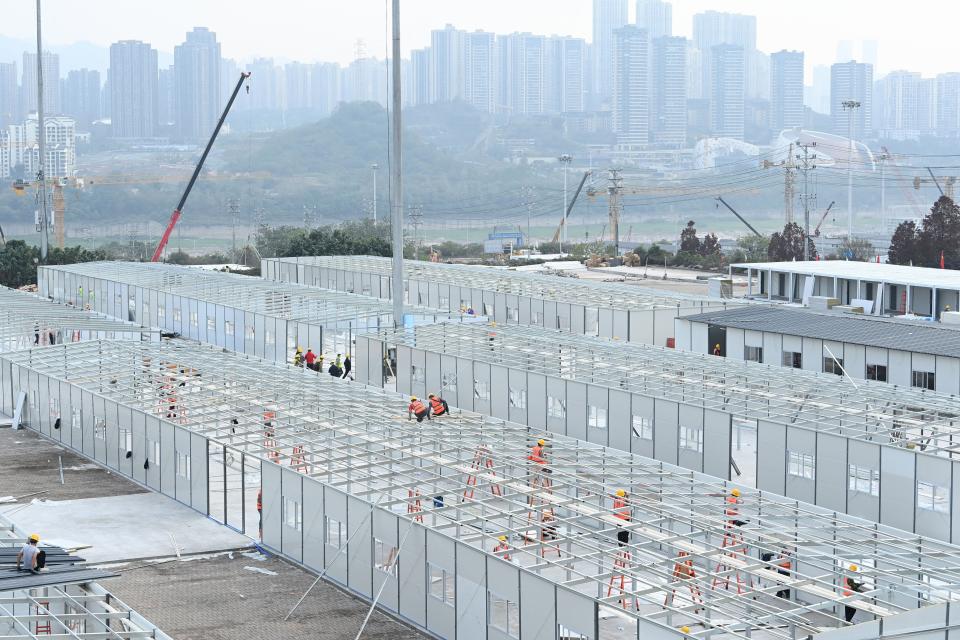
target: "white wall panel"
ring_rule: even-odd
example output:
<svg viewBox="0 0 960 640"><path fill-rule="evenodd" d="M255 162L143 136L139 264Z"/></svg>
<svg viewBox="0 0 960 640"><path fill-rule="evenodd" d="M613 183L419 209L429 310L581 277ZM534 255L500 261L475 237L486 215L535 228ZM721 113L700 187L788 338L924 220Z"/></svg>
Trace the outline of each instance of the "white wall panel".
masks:
<svg viewBox="0 0 960 640"><path fill-rule="evenodd" d="M816 496L816 503L823 507L841 512L845 512L847 508L847 492L848 476L847 447L848 439L844 437L825 433L816 433L816 469L815 474Z"/></svg>
<svg viewBox="0 0 960 640"><path fill-rule="evenodd" d="M679 409L678 403L657 398L655 402L655 409L653 433L654 437L654 454L656 459L673 464L678 464L678 446L679 438L678 431Z"/></svg>
<svg viewBox="0 0 960 640"><path fill-rule="evenodd" d="M916 501L915 455L912 451L900 450L885 446L881 450L881 478L880 523L911 531L914 527L914 517Z"/></svg>
<svg viewBox="0 0 960 640"><path fill-rule="evenodd" d="M534 428L543 429L547 429L547 378L543 375L532 373L528 373L527 385L528 389L528 425Z"/></svg>
<svg viewBox="0 0 960 640"><path fill-rule="evenodd" d="M757 431L757 488L763 491L768 491L779 494L784 494L786 467L786 426L779 423L759 420Z"/></svg>
<svg viewBox="0 0 960 640"><path fill-rule="evenodd" d="M730 414L707 408L704 412L704 441L703 472L709 475L726 479L730 479L731 469L730 460L731 456L732 422Z"/></svg>
<svg viewBox="0 0 960 640"><path fill-rule="evenodd" d="M275 549L280 549L282 542L281 524L282 512L282 506L281 467L275 464L263 462L261 468L261 484L263 508L262 515L263 543Z"/></svg>

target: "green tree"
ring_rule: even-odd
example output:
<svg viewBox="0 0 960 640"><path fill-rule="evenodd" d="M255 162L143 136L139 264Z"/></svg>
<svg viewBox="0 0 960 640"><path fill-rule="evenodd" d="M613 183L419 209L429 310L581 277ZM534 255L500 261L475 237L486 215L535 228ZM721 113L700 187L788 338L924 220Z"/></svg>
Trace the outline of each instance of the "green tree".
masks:
<svg viewBox="0 0 960 640"><path fill-rule="evenodd" d="M699 253L701 242L697 235L695 225L695 221L690 220L680 234L680 239L679 252Z"/></svg>
<svg viewBox="0 0 960 640"><path fill-rule="evenodd" d="M721 248L719 240L715 234L711 233L706 235L701 243L699 252L703 257L718 256L721 254Z"/></svg>
<svg viewBox="0 0 960 640"><path fill-rule="evenodd" d="M945 268L952 269L960 269L960 209L949 197L941 196L934 204L930 212L923 220L921 228L917 235L916 252L914 259L914 264L930 267L939 267L942 254Z"/></svg>
<svg viewBox="0 0 960 640"><path fill-rule="evenodd" d="M910 219L899 224L895 230L891 239L887 258L889 263L893 264L904 265L912 264L916 258L917 246L917 226L915 222Z"/></svg>
<svg viewBox="0 0 960 640"><path fill-rule="evenodd" d="M781 261L804 260L804 243L808 244L810 260L816 259L817 251L812 239L807 238L799 225L795 223L788 223L781 232L776 232L771 235L767 252L770 261Z"/></svg>
<svg viewBox="0 0 960 640"><path fill-rule="evenodd" d="M32 246L21 240L10 240L0 251L0 285L16 288L36 282L36 267L39 260L39 251L36 247Z"/></svg>
<svg viewBox="0 0 960 640"><path fill-rule="evenodd" d="M748 236L741 236L737 241L737 248L743 253L743 261L752 262L762 262L768 260L768 249L770 242L770 238L765 236L750 235Z"/></svg>
<svg viewBox="0 0 960 640"><path fill-rule="evenodd" d="M857 238L845 238L832 256L835 258L856 261L868 261L874 259L876 255L875 249L871 242L865 239Z"/></svg>

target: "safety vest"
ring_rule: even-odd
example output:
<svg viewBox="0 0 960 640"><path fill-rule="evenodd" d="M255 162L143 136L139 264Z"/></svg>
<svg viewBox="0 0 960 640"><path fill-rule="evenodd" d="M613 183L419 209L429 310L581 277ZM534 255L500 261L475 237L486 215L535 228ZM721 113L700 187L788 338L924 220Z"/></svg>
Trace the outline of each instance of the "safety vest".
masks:
<svg viewBox="0 0 960 640"><path fill-rule="evenodd" d="M735 516L739 515L739 511L736 507L740 502L738 498L734 496L729 496L726 498L727 506L725 513L728 516Z"/></svg>
<svg viewBox="0 0 960 640"><path fill-rule="evenodd" d="M308 351L305 356L305 359L308 365L312 365L316 359L316 353L315 355L312 351Z"/></svg>
<svg viewBox="0 0 960 640"><path fill-rule="evenodd" d="M722 355L721 354L721 352L720 348L714 348L713 353L713 355L718 356Z"/></svg>
<svg viewBox="0 0 960 640"><path fill-rule="evenodd" d="M419 414L426 411L426 407L418 399L417 401L411 402L408 408L411 411L415 414Z"/></svg>
<svg viewBox="0 0 960 640"><path fill-rule="evenodd" d="M536 445L531 448L530 454L528 456L528 460L532 461L538 464L546 464L546 459L543 455L543 447L540 445Z"/></svg>
<svg viewBox="0 0 960 640"><path fill-rule="evenodd" d="M501 542L492 550L495 554L499 552L505 552L509 551L509 546L506 542ZM505 560L509 561L512 559L508 553L503 553L502 558Z"/></svg>
<svg viewBox="0 0 960 640"><path fill-rule="evenodd" d="M262 511L262 490L259 490L257 496L257 511L260 512Z"/></svg>
<svg viewBox="0 0 960 640"><path fill-rule="evenodd" d="M780 560L777 562L777 566L788 571L792 569L792 563L789 558L781 556Z"/></svg>
<svg viewBox="0 0 960 640"><path fill-rule="evenodd" d="M434 414L439 414L444 411L444 407L441 399L436 397L430 399L430 403L432 407Z"/></svg>
<svg viewBox="0 0 960 640"><path fill-rule="evenodd" d="M629 521L630 519L630 509L625 498L615 497L613 503L614 516L619 519Z"/></svg>

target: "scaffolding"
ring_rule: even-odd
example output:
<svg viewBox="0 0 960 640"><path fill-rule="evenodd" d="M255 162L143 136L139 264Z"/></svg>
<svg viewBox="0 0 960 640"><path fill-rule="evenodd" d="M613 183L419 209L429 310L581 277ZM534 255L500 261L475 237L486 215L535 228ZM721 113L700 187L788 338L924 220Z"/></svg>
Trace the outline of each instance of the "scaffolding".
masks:
<svg viewBox="0 0 960 640"><path fill-rule="evenodd" d="M149 638L159 640L172 640L168 636L95 581L82 583L54 585L0 592L0 637L38 640L46 637L69 638L73 640L101 639L130 640ZM15 549L26 543L26 534L18 529L4 516L0 515L0 549Z"/></svg>
<svg viewBox="0 0 960 640"><path fill-rule="evenodd" d="M731 483L634 455L465 411L420 424L407 419L406 400L392 393L326 377L306 378L294 369L204 346L165 341L159 345L115 341L68 344L0 356L0 374L11 376L2 383L35 394L30 385L58 381L130 410L154 415L171 362L182 373L177 427L261 459L265 475L264 500L282 499L286 534L329 543L330 520L303 516L306 505L309 482L322 484L327 509L338 491L368 506L377 522L377 512L397 518L393 531L428 529L414 540L446 538L460 557L431 561L458 567L470 547L486 556L485 587L490 597L487 623L513 629L542 602L553 607L555 627L578 628L558 601L569 598L590 603L593 619L579 622L600 629L600 638L674 637L791 639L821 635L846 626L845 607L864 620L884 619L893 634L937 621L945 627L950 603L960 597L960 547L740 486L735 519L730 515ZM531 446L545 438L551 491L537 490L536 499L552 516L550 545L531 534ZM404 592L410 594L430 571L423 550L404 547L405 536L397 545ZM351 543L346 558L351 576L370 576L378 560ZM846 590L850 564L859 565L860 592ZM510 564L493 554L501 535L509 538ZM629 517L619 518L614 496L623 488ZM861 637L887 635L883 626L868 628ZM373 573L397 586L397 571ZM278 468L275 485L266 486L267 469ZM304 479L288 490L287 473ZM264 437L265 414L270 413L270 439ZM508 585L519 595L500 599ZM781 559L789 558L791 568L783 573ZM20 367L31 370L32 376L17 376ZM551 599L542 599L544 585L551 590Z"/></svg>

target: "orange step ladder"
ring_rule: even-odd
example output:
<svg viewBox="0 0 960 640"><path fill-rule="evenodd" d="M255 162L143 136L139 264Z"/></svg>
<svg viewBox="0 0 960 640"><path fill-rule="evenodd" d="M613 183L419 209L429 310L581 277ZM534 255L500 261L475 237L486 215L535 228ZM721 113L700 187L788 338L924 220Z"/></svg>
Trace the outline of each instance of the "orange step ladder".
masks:
<svg viewBox="0 0 960 640"><path fill-rule="evenodd" d="M639 600L633 596L628 596L626 589L626 571L631 567L631 554L628 548L620 548L617 552L614 561L613 572L610 577L608 585L607 597L613 596L614 592L619 592L620 596L618 602L622 605L624 609L633 608L639 611ZM628 600L632 602L628 605Z"/></svg>
<svg viewBox="0 0 960 640"><path fill-rule="evenodd" d="M690 598L692 603L698 606L694 609L694 613L699 612L704 603L701 590L699 586L696 582L696 573L692 559L687 552L679 551L677 557L672 573L673 580L678 583L686 580L691 595ZM674 586L669 594L665 597L664 606L672 605L675 597L677 588Z"/></svg>
<svg viewBox="0 0 960 640"><path fill-rule="evenodd" d="M474 491L478 482L478 475L484 471L495 477L494 465L492 453L486 445L479 445L476 450L475 455L471 464L471 472L466 482L467 486L463 493L464 500L473 499L474 495ZM502 496L500 484L494 483L490 485L491 493L495 496Z"/></svg>
<svg viewBox="0 0 960 640"><path fill-rule="evenodd" d="M38 601L35 606L36 616L45 618L44 620L38 619L35 623L35 634L37 635L41 634L50 635L52 634L52 626L50 620L49 607L50 603L47 601Z"/></svg>
<svg viewBox="0 0 960 640"><path fill-rule="evenodd" d="M726 562L723 558L742 559L746 556L746 547L742 533L737 530L737 526L728 521L722 544L722 556L716 567L711 589L717 590L718 585L722 584L725 590L729 590L731 579L729 575L720 576L719 573L726 573L733 570L737 593L742 595L751 585L749 579L745 580L740 571Z"/></svg>
<svg viewBox="0 0 960 640"><path fill-rule="evenodd" d="M558 544L548 544L558 539L555 514L553 508L547 508L542 511L540 523L540 540L541 544L540 553L541 557L546 557L547 551L552 551L556 553L558 557L563 557Z"/></svg>
<svg viewBox="0 0 960 640"><path fill-rule="evenodd" d="M408 489L408 497L411 501L407 505L407 514L418 514L414 516L414 521L421 523L423 523L423 516L422 514L423 510L421 502L421 493L419 489Z"/></svg>

